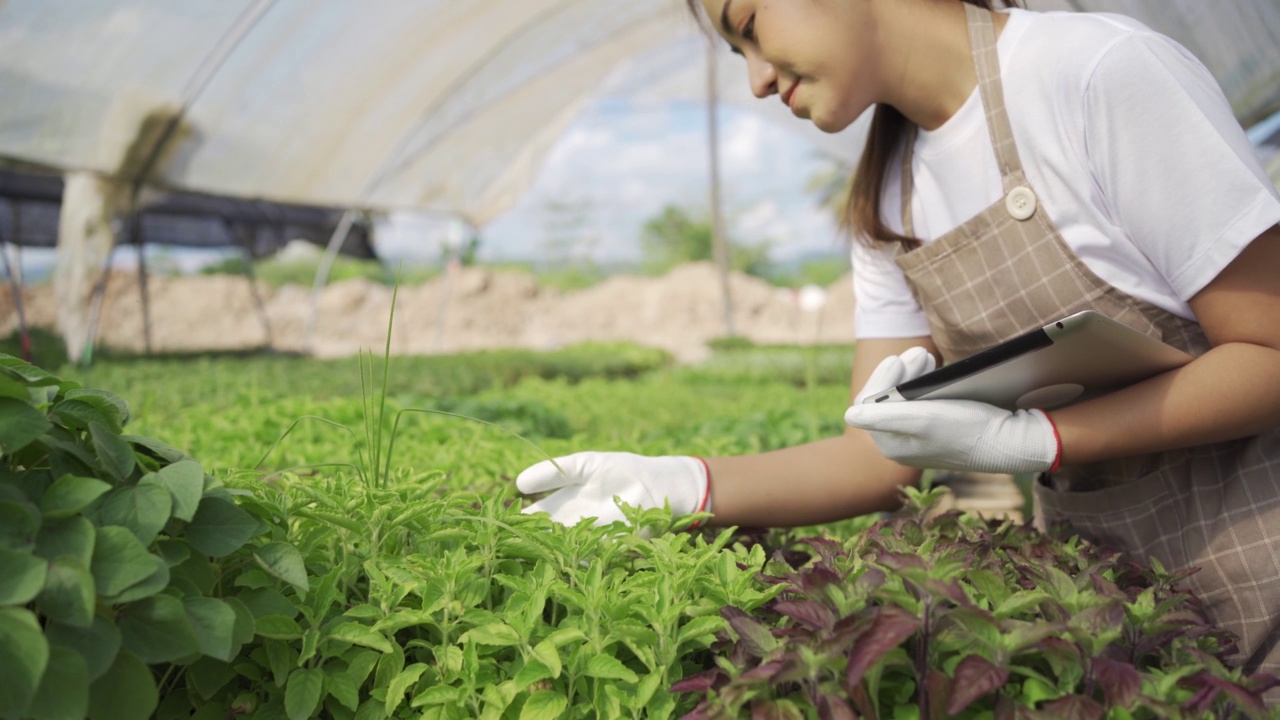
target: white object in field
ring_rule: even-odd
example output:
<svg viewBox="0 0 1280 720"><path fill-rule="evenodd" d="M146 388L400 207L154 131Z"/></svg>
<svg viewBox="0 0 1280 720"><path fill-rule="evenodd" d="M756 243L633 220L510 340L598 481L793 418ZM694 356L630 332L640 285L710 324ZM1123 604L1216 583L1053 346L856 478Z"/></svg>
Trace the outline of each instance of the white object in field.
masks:
<svg viewBox="0 0 1280 720"><path fill-rule="evenodd" d="M126 184L106 179L92 172L77 171L66 173L62 204L60 210L57 260L52 281L57 304L57 327L65 342L69 361L76 362L80 360L90 338L90 304L94 287L100 276L115 241L115 220L126 210L130 190Z"/></svg>

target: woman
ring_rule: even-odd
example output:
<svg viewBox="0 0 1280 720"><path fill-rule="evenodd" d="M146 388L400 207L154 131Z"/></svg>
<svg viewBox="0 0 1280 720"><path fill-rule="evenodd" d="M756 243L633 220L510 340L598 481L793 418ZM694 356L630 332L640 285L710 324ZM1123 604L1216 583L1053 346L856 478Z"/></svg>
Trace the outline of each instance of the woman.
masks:
<svg viewBox="0 0 1280 720"><path fill-rule="evenodd" d="M1044 523L1174 567L1201 567L1187 582L1216 622L1238 634L1244 669L1280 673L1280 255L1280 196L1262 171L1219 88L1201 64L1170 40L1123 16L993 10L986 0L701 0L717 31L746 60L756 96L777 95L798 116L829 132L838 132L875 104L874 122L849 201L859 337L844 435L761 455L721 458L645 457L623 453L581 453L532 466L516 480L523 493L556 491L526 508L568 523L590 515L608 521L620 518L612 497L645 507L669 503L677 514L709 509L716 525L774 526L819 523L894 507L899 486L918 482L921 467L1039 475L1035 490ZM1197 356L1191 364L1114 393L1055 411L1007 411L977 402L942 400L860 405L858 399L933 369L936 356L949 363L1084 308L1099 312Z"/></svg>

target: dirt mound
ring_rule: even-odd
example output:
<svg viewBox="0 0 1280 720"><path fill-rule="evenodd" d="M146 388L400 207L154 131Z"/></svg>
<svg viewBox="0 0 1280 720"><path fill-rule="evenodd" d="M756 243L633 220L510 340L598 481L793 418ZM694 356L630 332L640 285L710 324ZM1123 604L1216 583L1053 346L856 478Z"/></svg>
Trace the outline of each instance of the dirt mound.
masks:
<svg viewBox="0 0 1280 720"><path fill-rule="evenodd" d="M539 285L532 274L470 266L417 286L399 289L391 351L398 354L434 354L503 347L550 349L584 341L629 341L665 349L686 363L707 356L706 342L727 335L719 275L712 262L684 264L662 277L617 276L586 290L564 293ZM256 298L249 280L236 276L149 277L152 351L232 350L270 345L280 350L303 351L310 345L319 357L349 357L364 348L382 352L393 289L365 279L337 281L320 292L315 325L311 330L311 289L293 285L275 290L259 284ZM846 275L825 290L825 305L806 305L799 292L777 288L746 274L730 273L733 333L759 343L852 342L853 297L850 278ZM146 348L138 275L122 272L112 274L104 300L98 340L101 345L138 352ZM24 303L28 324L41 327L54 326L54 298L48 285L25 288ZM10 293L0 293L0 335L14 332L18 321Z"/></svg>

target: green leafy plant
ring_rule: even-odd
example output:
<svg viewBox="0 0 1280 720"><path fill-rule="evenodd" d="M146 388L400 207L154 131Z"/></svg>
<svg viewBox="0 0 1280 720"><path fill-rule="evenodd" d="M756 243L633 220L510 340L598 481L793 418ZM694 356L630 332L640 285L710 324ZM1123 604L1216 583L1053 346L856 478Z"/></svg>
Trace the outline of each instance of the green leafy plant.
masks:
<svg viewBox="0 0 1280 720"><path fill-rule="evenodd" d="M187 667L232 660L255 635L254 614L241 600L215 593L222 561L265 530L264 523L237 505L236 494L182 452L158 440L124 433L131 416L127 404L116 395L65 381L11 356L0 355L0 668L0 718L147 718L155 710L168 682ZM259 549L266 573L297 580L298 565L287 562L297 551L284 543Z"/></svg>

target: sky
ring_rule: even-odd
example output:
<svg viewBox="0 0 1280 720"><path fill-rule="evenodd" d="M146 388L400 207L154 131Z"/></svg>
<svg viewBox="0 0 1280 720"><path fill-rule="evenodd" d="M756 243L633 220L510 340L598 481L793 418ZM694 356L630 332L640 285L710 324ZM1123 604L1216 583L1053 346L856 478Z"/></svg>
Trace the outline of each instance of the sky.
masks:
<svg viewBox="0 0 1280 720"><path fill-rule="evenodd" d="M662 102L608 95L589 105L550 150L532 186L512 208L481 231L480 258L489 261L516 259L553 262L561 258L590 259L602 263L624 263L638 259L640 231L645 221L672 204L705 215L710 207L708 134L705 104L679 100ZM812 176L831 162L802 136L758 114L728 104L720 110L722 207L732 241L752 245L768 241L773 259L784 260L811 254L839 254L841 245L831 214L820 208L806 186ZM404 214L378 235L383 255L427 258L437 255L440 241L448 232L438 219Z"/></svg>
<svg viewBox="0 0 1280 720"><path fill-rule="evenodd" d="M513 207L480 231L479 258L486 262L520 261L542 263L589 260L606 265L626 264L639 259L641 227L670 204L704 215L710 206L708 133L705 103L677 100L664 101L606 94L587 106L549 151L531 187ZM807 138L770 118L728 103L720 107L722 205L731 242L748 245L769 242L771 259L785 261L813 255L838 256L844 253L835 222L805 187L812 176L830 165L830 160ZM377 250L386 262L438 263L451 223L441 216L396 213L377 229ZM187 273L227 256L221 252L152 248L147 257ZM52 250L26 249L22 258L25 274L38 277L52 262ZM117 262L127 267L137 262L130 247L117 250Z"/></svg>

